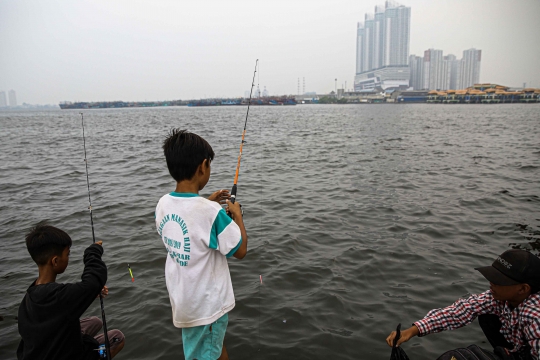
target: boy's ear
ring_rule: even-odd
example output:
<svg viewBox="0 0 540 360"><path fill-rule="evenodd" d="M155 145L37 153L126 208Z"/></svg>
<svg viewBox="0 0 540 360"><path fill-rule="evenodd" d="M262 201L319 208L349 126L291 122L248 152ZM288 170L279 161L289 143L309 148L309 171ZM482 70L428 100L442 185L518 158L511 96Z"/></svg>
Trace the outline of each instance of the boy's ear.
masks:
<svg viewBox="0 0 540 360"><path fill-rule="evenodd" d="M531 291L531 289L530 285L525 283L524 285L523 283L520 290L522 291L523 295L524 294Z"/></svg>
<svg viewBox="0 0 540 360"><path fill-rule="evenodd" d="M59 260L57 255L52 256L49 260L49 263L54 267L56 267L58 264L58 260Z"/></svg>
<svg viewBox="0 0 540 360"><path fill-rule="evenodd" d="M208 159L204 159L202 163L199 166L199 168L202 174L203 169L208 169L209 165L209 163Z"/></svg>

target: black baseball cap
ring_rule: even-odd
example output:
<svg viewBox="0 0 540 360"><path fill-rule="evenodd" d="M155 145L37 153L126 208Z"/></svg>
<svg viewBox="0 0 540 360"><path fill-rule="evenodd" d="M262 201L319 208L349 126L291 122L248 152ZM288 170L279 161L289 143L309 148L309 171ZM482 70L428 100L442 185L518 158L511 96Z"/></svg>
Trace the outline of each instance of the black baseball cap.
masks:
<svg viewBox="0 0 540 360"><path fill-rule="evenodd" d="M490 266L476 268L487 280L496 285L507 286L521 284L528 284L532 286L540 285L540 258L531 253L524 250L514 249L503 252Z"/></svg>

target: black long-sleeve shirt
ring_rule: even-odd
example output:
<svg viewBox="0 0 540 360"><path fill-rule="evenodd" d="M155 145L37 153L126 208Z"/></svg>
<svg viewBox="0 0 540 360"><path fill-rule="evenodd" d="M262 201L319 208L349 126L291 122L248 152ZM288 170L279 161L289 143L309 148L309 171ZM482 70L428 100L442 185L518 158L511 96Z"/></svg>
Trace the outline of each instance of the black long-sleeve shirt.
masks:
<svg viewBox="0 0 540 360"><path fill-rule="evenodd" d="M83 260L85 267L80 282L70 284L50 283L35 286L35 281L28 289L18 311L18 329L22 338L17 351L17 359L22 360L31 360L35 359L46 360L64 360L82 359L86 357L79 319L100 292L107 280L107 267L101 259L103 248L97 244L93 244L85 250Z"/></svg>

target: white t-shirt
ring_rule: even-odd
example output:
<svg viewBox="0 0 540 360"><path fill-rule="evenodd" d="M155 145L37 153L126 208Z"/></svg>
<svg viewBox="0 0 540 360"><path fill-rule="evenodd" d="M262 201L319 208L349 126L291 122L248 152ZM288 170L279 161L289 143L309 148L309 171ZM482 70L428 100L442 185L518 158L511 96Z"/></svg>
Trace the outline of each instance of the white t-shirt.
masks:
<svg viewBox="0 0 540 360"><path fill-rule="evenodd" d="M201 197L197 194L173 192L162 197L158 202L155 213L157 230L168 252L165 268L166 283L172 308L174 326L184 328L210 324L234 308L235 300L228 266L227 258L233 255L242 243L241 233L237 224L230 218L219 204Z"/></svg>

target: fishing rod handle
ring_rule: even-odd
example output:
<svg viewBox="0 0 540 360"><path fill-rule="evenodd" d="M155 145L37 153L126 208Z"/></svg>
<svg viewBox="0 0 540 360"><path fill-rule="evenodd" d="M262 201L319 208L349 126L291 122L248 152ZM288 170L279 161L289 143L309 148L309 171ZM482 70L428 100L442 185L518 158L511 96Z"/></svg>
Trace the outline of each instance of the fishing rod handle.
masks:
<svg viewBox="0 0 540 360"><path fill-rule="evenodd" d="M236 200L237 189L237 185L235 184L234 184L231 191L230 195L230 199L229 201L234 204Z"/></svg>
<svg viewBox="0 0 540 360"><path fill-rule="evenodd" d="M234 204L236 201L237 186L238 185L234 184L231 191L231 196L229 201ZM244 211L242 206L240 203L240 207L242 216L244 215ZM229 213L229 215L232 219L232 214Z"/></svg>

